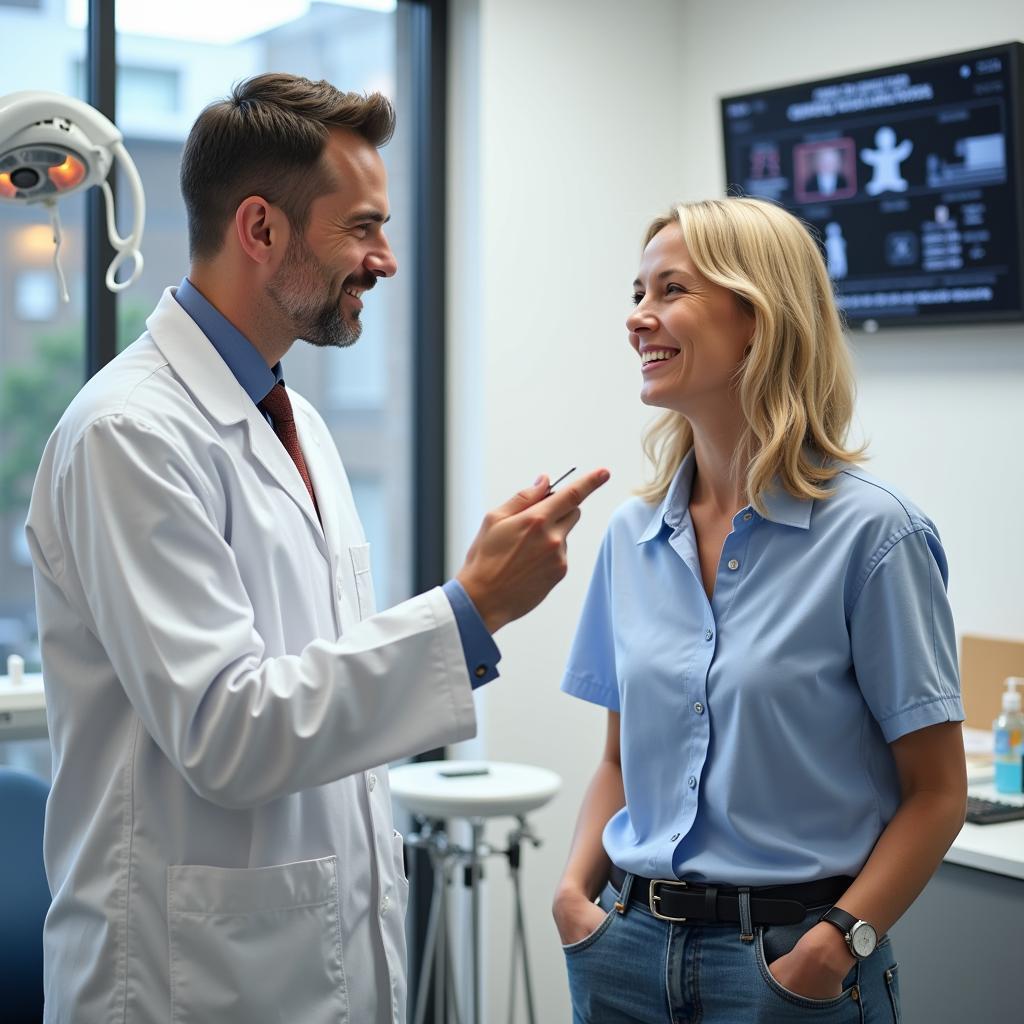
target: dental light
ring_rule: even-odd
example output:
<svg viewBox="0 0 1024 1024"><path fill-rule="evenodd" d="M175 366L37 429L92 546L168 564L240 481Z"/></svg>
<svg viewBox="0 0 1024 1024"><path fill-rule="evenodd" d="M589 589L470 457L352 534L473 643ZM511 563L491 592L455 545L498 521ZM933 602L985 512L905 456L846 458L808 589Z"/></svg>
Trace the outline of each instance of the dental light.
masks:
<svg viewBox="0 0 1024 1024"><path fill-rule="evenodd" d="M54 233L54 265L60 283L62 301L69 301L60 259L61 234L57 203L63 197L98 184L105 196L108 237L116 254L105 275L106 286L113 292L121 291L136 281L143 269L143 258L140 250L146 205L140 176L123 143L122 133L104 116L84 102L56 93L37 91L20 91L0 97L0 203L42 203L49 211ZM135 213L131 232L125 239L118 235L113 195L107 180L114 158L120 162L132 196ZM114 277L128 258L135 264L129 278L119 282Z"/></svg>

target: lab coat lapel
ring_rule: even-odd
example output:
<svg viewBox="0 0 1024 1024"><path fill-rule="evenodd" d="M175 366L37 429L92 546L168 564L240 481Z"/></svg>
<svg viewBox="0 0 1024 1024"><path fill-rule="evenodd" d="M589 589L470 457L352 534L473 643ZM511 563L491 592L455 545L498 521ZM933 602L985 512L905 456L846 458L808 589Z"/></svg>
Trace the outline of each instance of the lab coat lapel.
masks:
<svg viewBox="0 0 1024 1024"><path fill-rule="evenodd" d="M343 551L346 537L349 543L356 534L350 521L353 505L347 480L338 468L339 464L335 452L325 451L320 439L320 432L301 399L293 402L299 441L321 513L322 527L329 551L336 553Z"/></svg>
<svg viewBox="0 0 1024 1024"><path fill-rule="evenodd" d="M174 298L175 289L168 288L146 323L151 335L171 367L195 399L222 426L244 423L248 434L249 448L253 456L299 507L308 520L323 554L327 555L323 531L315 509L296 466L270 425L231 372L219 354L196 324Z"/></svg>
<svg viewBox="0 0 1024 1024"><path fill-rule="evenodd" d="M260 412L250 401L253 412L247 416L250 446L253 455L286 491L303 512L317 537L319 546L324 547L324 532L311 498L295 464L273 429ZM307 450L300 432L300 444L309 469ZM314 479L314 491L317 486Z"/></svg>

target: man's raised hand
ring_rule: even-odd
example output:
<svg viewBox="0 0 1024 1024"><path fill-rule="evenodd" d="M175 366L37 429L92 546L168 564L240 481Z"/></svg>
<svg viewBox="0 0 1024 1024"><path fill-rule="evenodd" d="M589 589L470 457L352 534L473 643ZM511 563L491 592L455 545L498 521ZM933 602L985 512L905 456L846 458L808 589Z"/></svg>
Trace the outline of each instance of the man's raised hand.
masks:
<svg viewBox="0 0 1024 1024"><path fill-rule="evenodd" d="M534 485L519 492L502 505L487 513L456 578L466 591L491 634L536 607L567 572L566 538L581 516L579 505L608 480L610 475L606 469L597 469L576 479L552 494L547 476L540 477Z"/></svg>

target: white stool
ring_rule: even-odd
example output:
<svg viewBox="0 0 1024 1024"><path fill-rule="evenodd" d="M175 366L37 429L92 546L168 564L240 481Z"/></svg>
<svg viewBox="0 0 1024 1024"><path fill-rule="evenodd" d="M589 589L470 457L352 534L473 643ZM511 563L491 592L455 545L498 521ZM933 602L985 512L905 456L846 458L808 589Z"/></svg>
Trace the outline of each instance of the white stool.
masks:
<svg viewBox="0 0 1024 1024"><path fill-rule="evenodd" d="M482 1024L480 1004L480 885L483 857L500 854L508 858L515 899L515 913L509 1005L509 1023L514 1020L516 973L521 952L527 1008L530 1024L536 1022L529 968L519 869L522 842L540 843L526 822L525 814L547 803L560 788L561 778L550 770L527 765L480 761L434 761L405 764L390 771L390 786L395 801L411 813L425 819L468 818L472 831L469 849L451 843L444 825L437 829L424 819L418 831L406 837L407 845L428 851L434 875L433 893L417 993L414 1024L423 1024L432 971L435 995L435 1024L445 1024L442 1020L446 998L453 1015L446 1018L460 1024L451 964L446 895L456 864L463 863L465 885L471 889L472 989L472 1024ZM514 816L519 824L509 833L507 848L496 848L483 842L484 820L491 817Z"/></svg>

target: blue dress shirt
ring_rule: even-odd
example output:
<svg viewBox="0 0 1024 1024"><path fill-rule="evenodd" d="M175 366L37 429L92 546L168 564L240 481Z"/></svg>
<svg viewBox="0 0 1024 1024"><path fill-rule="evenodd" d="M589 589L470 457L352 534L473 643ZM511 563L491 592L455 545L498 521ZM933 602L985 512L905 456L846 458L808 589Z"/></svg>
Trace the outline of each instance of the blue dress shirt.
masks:
<svg viewBox="0 0 1024 1024"><path fill-rule="evenodd" d="M175 293L175 298L209 340L252 401L257 405L277 383L284 380L280 361L271 369L251 342L212 305L186 277ZM459 582L453 579L444 584L443 589L453 608L471 683L475 688L498 677L497 663L500 659L500 653L471 600Z"/></svg>
<svg viewBox="0 0 1024 1024"><path fill-rule="evenodd" d="M766 496L764 518L750 506L738 511L723 549L711 601L704 590L689 503L695 464L691 450L659 508L634 498L615 512L603 542L562 683L563 690L621 713L621 767L627 803L604 828L604 847L614 863L633 874L738 885L783 884L858 873L900 802L899 783L889 743L908 733L937 723L962 720L954 629L946 594L947 562L933 523L910 503L859 469L847 468L833 481L834 495L824 500L802 501L777 488Z"/></svg>

